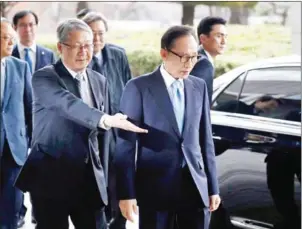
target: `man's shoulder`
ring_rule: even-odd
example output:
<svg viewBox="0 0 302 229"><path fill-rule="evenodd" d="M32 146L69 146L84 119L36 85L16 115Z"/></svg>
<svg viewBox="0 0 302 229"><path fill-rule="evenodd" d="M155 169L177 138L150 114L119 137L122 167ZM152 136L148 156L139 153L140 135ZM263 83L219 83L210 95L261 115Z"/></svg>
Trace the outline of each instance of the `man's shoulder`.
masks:
<svg viewBox="0 0 302 229"><path fill-rule="evenodd" d="M141 88L144 89L151 85L152 84L154 80L154 75L155 77L156 73L157 75L159 70L157 68L157 70L138 76L129 80L127 84L132 84L136 85L137 88Z"/></svg>
<svg viewBox="0 0 302 229"><path fill-rule="evenodd" d="M54 51L46 47L41 45L37 45L37 49L38 47L39 49L47 54L52 55L54 54Z"/></svg>
<svg viewBox="0 0 302 229"><path fill-rule="evenodd" d="M109 43L107 43L107 45L108 47L118 51L125 52L125 49L122 47L115 44Z"/></svg>
<svg viewBox="0 0 302 229"><path fill-rule="evenodd" d="M195 66L201 66L213 68L213 66L209 59L208 58L208 57L202 54L200 58L197 62Z"/></svg>
<svg viewBox="0 0 302 229"><path fill-rule="evenodd" d="M26 62L25 61L13 56L8 56L10 57L6 57L6 61L7 63L11 63L15 65L17 65L21 67L25 67L26 66Z"/></svg>

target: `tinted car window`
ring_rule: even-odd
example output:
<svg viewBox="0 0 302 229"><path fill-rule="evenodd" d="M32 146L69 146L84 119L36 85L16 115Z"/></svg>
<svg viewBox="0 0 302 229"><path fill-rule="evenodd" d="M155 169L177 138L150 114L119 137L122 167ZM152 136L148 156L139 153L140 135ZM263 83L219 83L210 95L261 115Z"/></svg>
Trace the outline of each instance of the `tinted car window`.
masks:
<svg viewBox="0 0 302 229"><path fill-rule="evenodd" d="M245 73L243 73L238 77L222 92L219 95L212 105L212 109L215 110L223 111L228 112L235 112L236 108L236 102L239 96L240 92L241 91L245 75Z"/></svg>
<svg viewBox="0 0 302 229"><path fill-rule="evenodd" d="M244 114L260 116L293 121L301 121L301 96L300 92L301 82L301 70L297 67L274 67L276 68L258 69L249 71L245 77L245 81L241 93L240 91L239 101L236 97L224 96L231 93L228 87L218 98L213 109L229 112L234 112ZM234 83L235 85L237 81L242 83L244 76L240 76ZM239 85L236 89L237 93L241 90ZM219 97L227 98L223 100ZM233 94L235 91L233 88L232 90Z"/></svg>

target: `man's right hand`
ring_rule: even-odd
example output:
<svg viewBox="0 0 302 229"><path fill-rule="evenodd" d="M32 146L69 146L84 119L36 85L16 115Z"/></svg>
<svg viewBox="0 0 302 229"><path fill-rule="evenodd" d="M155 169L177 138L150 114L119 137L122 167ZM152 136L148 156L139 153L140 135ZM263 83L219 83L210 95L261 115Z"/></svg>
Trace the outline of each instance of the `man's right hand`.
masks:
<svg viewBox="0 0 302 229"><path fill-rule="evenodd" d="M118 113L114 115L113 116L109 115L105 118L104 123L107 126L122 129L129 131L140 133L148 133L148 130L140 128L129 121L127 119L127 115L124 115L120 113Z"/></svg>
<svg viewBox="0 0 302 229"><path fill-rule="evenodd" d="M122 214L125 218L133 223L134 223L133 211L137 216L138 212L138 211L136 199L131 199L129 200L120 200L119 202L119 206Z"/></svg>

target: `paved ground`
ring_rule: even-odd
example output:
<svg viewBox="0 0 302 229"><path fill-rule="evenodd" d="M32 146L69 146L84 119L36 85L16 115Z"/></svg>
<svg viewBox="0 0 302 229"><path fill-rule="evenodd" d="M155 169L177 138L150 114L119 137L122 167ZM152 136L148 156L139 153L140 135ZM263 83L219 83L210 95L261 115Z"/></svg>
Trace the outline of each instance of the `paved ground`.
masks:
<svg viewBox="0 0 302 229"><path fill-rule="evenodd" d="M31 210L31 206L28 193L26 193L25 196L25 206L28 208L25 221L25 225L21 228L24 229L35 229L35 225L31 223L31 213L30 215ZM130 223L132 222L127 222L126 227L128 229L138 229L138 223L137 225L138 219L137 217L136 222L136 224ZM74 227L70 221L70 225L69 229L74 229Z"/></svg>

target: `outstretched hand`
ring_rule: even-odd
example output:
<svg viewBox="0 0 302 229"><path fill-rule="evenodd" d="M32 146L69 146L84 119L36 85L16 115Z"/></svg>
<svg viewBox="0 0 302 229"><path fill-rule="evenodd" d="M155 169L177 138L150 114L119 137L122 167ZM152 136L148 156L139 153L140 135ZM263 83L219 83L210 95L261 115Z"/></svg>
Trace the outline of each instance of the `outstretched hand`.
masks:
<svg viewBox="0 0 302 229"><path fill-rule="evenodd" d="M112 116L107 116L104 122L106 126L122 129L133 132L140 133L148 133L148 131L147 129L143 129L135 125L129 121L127 119L127 115L124 115L120 113L118 113Z"/></svg>

